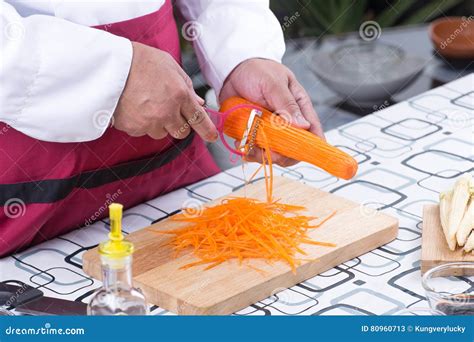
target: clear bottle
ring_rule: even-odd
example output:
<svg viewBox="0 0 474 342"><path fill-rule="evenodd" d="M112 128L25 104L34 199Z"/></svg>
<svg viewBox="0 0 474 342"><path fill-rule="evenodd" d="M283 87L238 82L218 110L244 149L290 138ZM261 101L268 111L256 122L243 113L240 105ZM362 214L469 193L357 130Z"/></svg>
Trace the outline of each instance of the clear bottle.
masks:
<svg viewBox="0 0 474 342"><path fill-rule="evenodd" d="M128 241L123 240L123 235L121 231L122 205L114 203L109 206L111 230L109 236L109 240L100 244L99 249L102 267L102 276L103 286L95 292L90 301L88 307L88 315L146 315L149 313L145 298L139 289L133 288L132 283L132 262L133 244Z"/></svg>

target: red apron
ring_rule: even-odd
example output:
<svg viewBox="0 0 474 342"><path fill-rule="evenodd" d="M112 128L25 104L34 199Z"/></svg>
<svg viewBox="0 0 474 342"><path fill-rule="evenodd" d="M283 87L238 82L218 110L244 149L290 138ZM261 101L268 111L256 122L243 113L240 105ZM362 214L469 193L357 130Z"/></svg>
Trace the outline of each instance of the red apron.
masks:
<svg viewBox="0 0 474 342"><path fill-rule="evenodd" d="M146 136L134 138L113 128L108 129L103 136L96 140L83 143L54 143L35 140L0 122L0 257L49 239L78 227L86 225L107 215L106 205L113 200L130 207L162 194L220 172L202 141L195 133L183 140L175 140L170 137L160 140L154 140ZM167 0L159 11L139 18L97 27L111 33L167 51L180 63L179 41L171 3Z"/></svg>

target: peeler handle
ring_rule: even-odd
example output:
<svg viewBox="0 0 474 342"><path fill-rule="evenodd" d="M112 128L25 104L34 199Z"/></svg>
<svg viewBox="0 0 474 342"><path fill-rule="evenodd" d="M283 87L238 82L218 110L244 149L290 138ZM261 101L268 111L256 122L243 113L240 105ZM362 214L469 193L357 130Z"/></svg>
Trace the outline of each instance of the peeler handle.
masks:
<svg viewBox="0 0 474 342"><path fill-rule="evenodd" d="M220 112L206 107L205 110L210 114L214 115L218 120L216 127L218 131L221 140L225 147L232 153L239 156L245 156L245 153L235 149L236 148L231 147L225 139L224 134L224 123L228 115L237 110L242 108L253 109L260 111L264 110L259 106L248 103L249 104L240 104L233 107L224 112Z"/></svg>

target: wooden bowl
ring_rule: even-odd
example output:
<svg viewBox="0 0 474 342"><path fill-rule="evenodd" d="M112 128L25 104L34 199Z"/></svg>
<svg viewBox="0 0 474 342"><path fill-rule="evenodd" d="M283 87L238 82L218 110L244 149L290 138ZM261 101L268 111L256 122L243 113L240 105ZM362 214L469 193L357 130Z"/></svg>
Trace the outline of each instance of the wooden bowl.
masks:
<svg viewBox="0 0 474 342"><path fill-rule="evenodd" d="M471 17L447 17L438 19L432 22L430 26L430 37L437 52L444 57L458 59L474 59L474 17L470 16Z"/></svg>

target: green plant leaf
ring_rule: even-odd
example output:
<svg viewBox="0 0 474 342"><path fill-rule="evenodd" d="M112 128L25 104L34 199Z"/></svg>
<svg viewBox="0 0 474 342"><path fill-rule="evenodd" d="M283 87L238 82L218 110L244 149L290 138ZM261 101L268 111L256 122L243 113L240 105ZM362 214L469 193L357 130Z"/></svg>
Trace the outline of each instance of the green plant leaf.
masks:
<svg viewBox="0 0 474 342"><path fill-rule="evenodd" d="M319 1L313 1L306 7L308 15L313 19L313 18L320 23L323 27L327 29L330 26L332 17L331 19L330 13L325 6L321 6Z"/></svg>
<svg viewBox="0 0 474 342"><path fill-rule="evenodd" d="M372 2L368 0L307 0L301 1L275 0L271 0L272 7L279 10L280 13L286 13L290 18L297 10L300 15L298 19L285 34L290 35L293 33L306 36L310 35L335 34L351 31L357 31L362 22L367 18L371 12L369 6ZM411 0L392 0L390 1L385 1L385 5L381 6L384 9L373 19L382 27L392 26L402 24L415 24L430 20L448 10L464 2L467 6L470 2L466 0L436 0L424 1L420 4L421 1Z"/></svg>
<svg viewBox="0 0 474 342"><path fill-rule="evenodd" d="M399 0L393 4L388 6L384 11L379 14L375 20L378 22L381 27L392 26L399 18L405 14L408 9L411 8L416 1L414 0Z"/></svg>
<svg viewBox="0 0 474 342"><path fill-rule="evenodd" d="M359 27L362 23L364 20L365 15L367 10L367 5L368 1L366 0L356 0L356 4L347 12L346 13L347 17L346 18L347 22L346 27L346 31L357 31Z"/></svg>
<svg viewBox="0 0 474 342"><path fill-rule="evenodd" d="M308 6L308 13L312 16L330 33L338 33L356 30L361 22L365 12L367 4L367 0L333 0L329 1L319 0L314 0Z"/></svg>
<svg viewBox="0 0 474 342"><path fill-rule="evenodd" d="M402 22L406 25L411 24L415 24L425 22L431 20L431 19L440 15L445 11L461 3L464 0L438 0L430 3L417 11L407 19Z"/></svg>

